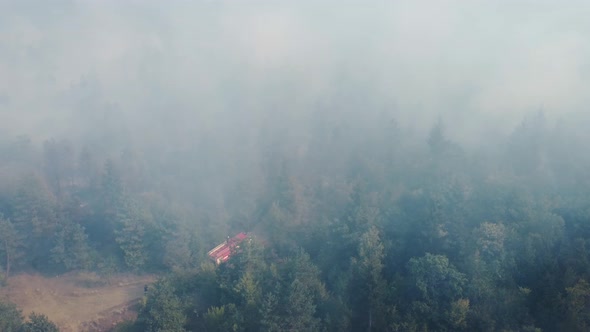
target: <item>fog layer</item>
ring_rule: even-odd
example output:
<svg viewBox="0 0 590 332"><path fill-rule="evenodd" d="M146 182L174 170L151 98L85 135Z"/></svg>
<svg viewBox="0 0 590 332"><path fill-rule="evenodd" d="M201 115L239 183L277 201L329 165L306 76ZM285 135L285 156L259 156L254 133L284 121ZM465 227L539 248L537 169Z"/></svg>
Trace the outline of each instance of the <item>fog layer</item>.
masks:
<svg viewBox="0 0 590 332"><path fill-rule="evenodd" d="M88 131L104 132L115 127L136 139L196 139L203 131L242 133L280 123L301 133L308 129L315 113L338 107L334 115L370 127L376 116L385 114L406 126L426 130L442 117L452 137L466 142L486 140L498 130L509 133L525 114L542 110L552 120L567 114L583 112L590 99L590 22L590 5L583 1L560 3L553 1L374 1L361 5L353 2L307 1L174 1L165 3L157 1L3 1L0 7L0 124L3 133L34 135L41 139L57 135L87 135Z"/></svg>

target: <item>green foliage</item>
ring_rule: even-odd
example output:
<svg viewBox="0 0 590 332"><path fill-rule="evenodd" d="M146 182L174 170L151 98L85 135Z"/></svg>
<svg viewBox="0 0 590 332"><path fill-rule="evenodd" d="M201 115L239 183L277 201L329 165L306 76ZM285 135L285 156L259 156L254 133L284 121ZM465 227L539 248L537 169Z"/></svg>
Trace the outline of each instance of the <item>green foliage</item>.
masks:
<svg viewBox="0 0 590 332"><path fill-rule="evenodd" d="M110 159L105 162L100 185L101 205L103 212L104 213L109 216L114 216L117 210L122 207L124 196L124 189L121 177L113 161Z"/></svg>
<svg viewBox="0 0 590 332"><path fill-rule="evenodd" d="M5 332L59 332L59 329L56 324L49 320L47 316L42 314L31 313L26 321L24 321L21 311L17 308L15 304L11 302L0 300L0 331Z"/></svg>
<svg viewBox="0 0 590 332"><path fill-rule="evenodd" d="M244 330L240 328L242 320L241 316L239 312L234 304L230 303L231 304L224 305L220 307L213 307L209 308L204 316L205 323L207 327L207 331L211 331L222 332L228 331L236 332Z"/></svg>
<svg viewBox="0 0 590 332"><path fill-rule="evenodd" d="M139 210L134 202L127 202L124 208L117 215L116 241L123 253L123 256L126 266L136 271L146 264L147 259L145 247L145 224L148 217L144 212Z"/></svg>
<svg viewBox="0 0 590 332"><path fill-rule="evenodd" d="M96 268L97 272L110 283L110 280L113 275L113 274L117 272L117 264L113 256L108 256L106 257L101 257L95 260L97 261Z"/></svg>
<svg viewBox="0 0 590 332"><path fill-rule="evenodd" d="M590 327L590 313L588 309L590 308L590 285L585 279L581 279L572 287L566 288L566 293L567 295L566 300L569 329L573 331L587 331Z"/></svg>
<svg viewBox="0 0 590 332"><path fill-rule="evenodd" d="M448 301L460 298L463 292L463 288L467 281L465 275L457 271L450 263L447 257L440 255L433 255L428 252L425 256L418 258L412 258L408 264L408 268L417 289L419 290L421 299L429 301L434 300L434 301L443 300Z"/></svg>
<svg viewBox="0 0 590 332"><path fill-rule="evenodd" d="M16 306L16 305L10 302L0 300L0 331L7 332L19 332L23 323L23 317L21 312Z"/></svg>
<svg viewBox="0 0 590 332"><path fill-rule="evenodd" d="M146 304L140 311L138 319L138 325L142 331L151 332L158 332L162 331L175 332L181 332L185 331L184 326L187 320L182 303L175 293L174 286L166 279L161 279L153 285L148 293Z"/></svg>
<svg viewBox="0 0 590 332"><path fill-rule="evenodd" d="M52 229L52 225L56 218L55 209L55 199L44 180L44 179L37 174L34 173L23 176L20 180L19 186L13 201L14 207L11 218L15 224L21 227L30 227L29 230L32 236L36 237L44 235Z"/></svg>
<svg viewBox="0 0 590 332"><path fill-rule="evenodd" d="M164 246L163 264L172 270L176 270L189 269L198 266L199 257L198 253L199 249L197 243L196 235L189 230L184 229L178 230L161 239L166 242Z"/></svg>
<svg viewBox="0 0 590 332"><path fill-rule="evenodd" d="M278 313L279 298L277 297L276 292L268 292L264 297L261 303L260 311L261 317L260 325L262 330L267 331L281 331L282 319Z"/></svg>
<svg viewBox="0 0 590 332"><path fill-rule="evenodd" d="M18 235L17 239L22 239L24 257L27 262L42 270L47 269L46 262L50 261L49 254L51 247L51 238L55 231L56 220L57 218L55 197L50 191L44 179L34 172L22 177L18 184L18 188L13 199L13 209L10 218Z"/></svg>
<svg viewBox="0 0 590 332"><path fill-rule="evenodd" d="M413 285L419 293L419 295L412 304L415 314L422 315L425 319L425 323L433 329L438 330L452 330L462 325L468 308L468 302L462 301L463 291L467 281L465 275L457 271L449 262L448 258L442 255L433 255L428 252L425 256L418 258L412 258L408 264L408 268Z"/></svg>
<svg viewBox="0 0 590 332"><path fill-rule="evenodd" d="M243 243L240 251L227 263L219 267L217 279L211 280L219 285L215 287L221 294L217 297L202 296L201 292L202 288L194 289L195 295L199 298L198 303L208 302L209 306L198 305L197 309L203 311L192 318L192 326L205 326L208 330L269 331L318 330L324 325L318 307L323 305L328 296L324 286L320 279L320 271L311 261L309 255L300 250L276 265L276 256L270 255L254 240ZM210 272L202 271L197 273L199 279L206 275L210 275Z"/></svg>
<svg viewBox="0 0 590 332"><path fill-rule="evenodd" d="M286 315L284 323L284 331L314 331L319 329L319 319L315 317L316 309L315 299L316 295L313 291L313 289L296 278L289 287L288 296L285 302L286 310Z"/></svg>
<svg viewBox="0 0 590 332"><path fill-rule="evenodd" d="M37 314L33 312L29 316L27 322L24 323L21 330L23 332L59 332L59 329L56 324L50 321L45 315L41 314Z"/></svg>
<svg viewBox="0 0 590 332"><path fill-rule="evenodd" d="M0 280L0 284L3 284L10 275L11 266L14 260L18 259L22 254L20 251L21 243L20 236L17 232L13 224L9 220L4 218L2 214L0 214L0 256L3 260L4 270L2 274L2 280Z"/></svg>
<svg viewBox="0 0 590 332"><path fill-rule="evenodd" d="M59 264L63 264L67 270L82 269L88 269L91 265L91 260L90 249L87 242L87 236L84 227L78 224L66 221L59 226L55 236L55 246L51 249L52 259Z"/></svg>
<svg viewBox="0 0 590 332"><path fill-rule="evenodd" d="M383 275L383 271L384 247L380 238L378 229L373 225L366 233L361 236L358 252L358 258L353 259L353 269L355 277L351 286L351 292L354 301L351 305L354 309L356 318L355 325L360 329L371 331L378 331L383 330L386 324L386 306L385 302L388 294L387 283Z"/></svg>
<svg viewBox="0 0 590 332"><path fill-rule="evenodd" d="M21 271L61 272L65 270L96 269L106 281L116 272L172 274L153 285L145 297L137 323L119 329L141 331L534 331L585 331L590 329L588 310L590 267L590 212L587 170L590 158L567 153L568 133L551 128L541 116L528 120L506 139L506 146L480 151L464 149L450 139L458 135L444 129L440 120L418 141L387 117L355 119L373 130L361 131L341 117L334 106L314 115L314 126L295 140L279 139L281 132L292 133L290 125L275 128L273 120L265 132L244 138L242 149L211 148L213 141L206 133L192 146L188 139L173 148L131 142L113 147L104 146L105 136L92 142L50 138L42 147L24 138L0 143L0 235L0 284ZM251 232L254 238L239 245L228 262L217 266L204 254L228 236L243 231ZM3 304L2 321L0 331L9 331L23 325L19 310Z"/></svg>
<svg viewBox="0 0 590 332"><path fill-rule="evenodd" d="M449 314L449 320L451 327L456 330L463 329L467 327L467 318L469 311L469 299L460 299L451 303L451 308Z"/></svg>

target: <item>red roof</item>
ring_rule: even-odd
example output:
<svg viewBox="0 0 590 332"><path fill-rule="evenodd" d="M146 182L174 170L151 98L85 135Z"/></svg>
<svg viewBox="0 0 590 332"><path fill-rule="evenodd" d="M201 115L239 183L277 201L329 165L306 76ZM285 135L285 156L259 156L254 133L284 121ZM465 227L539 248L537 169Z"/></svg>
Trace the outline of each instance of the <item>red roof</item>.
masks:
<svg viewBox="0 0 590 332"><path fill-rule="evenodd" d="M217 263L221 263L227 261L230 257L233 251L243 240L247 238L247 234L241 232L232 238L214 248L208 252L208 256L212 259Z"/></svg>

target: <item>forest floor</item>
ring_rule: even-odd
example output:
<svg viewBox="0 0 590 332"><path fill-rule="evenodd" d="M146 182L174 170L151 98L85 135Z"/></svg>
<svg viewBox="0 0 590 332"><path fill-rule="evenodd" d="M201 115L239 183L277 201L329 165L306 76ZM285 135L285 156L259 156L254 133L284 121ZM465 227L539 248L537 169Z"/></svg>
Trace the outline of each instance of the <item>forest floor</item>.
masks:
<svg viewBox="0 0 590 332"><path fill-rule="evenodd" d="M46 315L59 326L62 332L98 332L110 331L115 324L123 321L134 319L137 315L136 308L144 292L144 285L151 283L156 279L152 276L116 275L111 277L107 281L92 273L75 272L53 277L46 277L36 274L22 274L11 277L6 287L0 288L0 297L7 297L20 308L25 316L32 312L41 313Z"/></svg>

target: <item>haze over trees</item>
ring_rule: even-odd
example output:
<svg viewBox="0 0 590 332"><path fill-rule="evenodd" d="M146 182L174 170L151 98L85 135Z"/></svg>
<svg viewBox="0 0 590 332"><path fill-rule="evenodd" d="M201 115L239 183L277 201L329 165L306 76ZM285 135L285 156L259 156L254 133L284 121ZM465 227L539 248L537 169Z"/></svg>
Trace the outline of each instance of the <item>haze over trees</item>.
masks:
<svg viewBox="0 0 590 332"><path fill-rule="evenodd" d="M60 1L51 3L3 2L0 10L0 283L21 272L54 275L80 270L95 271L106 278L116 272L159 274L142 301L137 320L119 329L133 331L587 331L590 325L590 140L588 108L590 85L590 26L584 14L590 7L582 3L558 5L548 1L522 1L509 4L452 1L448 3L375 1L375 7L328 2L174 2L166 3ZM34 314L26 322L14 305L0 301L0 331L53 331L47 317ZM216 266L205 253L239 231L252 235L227 262Z"/></svg>

